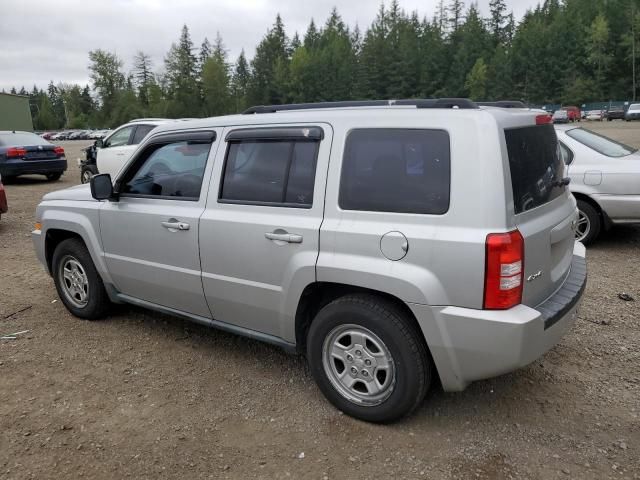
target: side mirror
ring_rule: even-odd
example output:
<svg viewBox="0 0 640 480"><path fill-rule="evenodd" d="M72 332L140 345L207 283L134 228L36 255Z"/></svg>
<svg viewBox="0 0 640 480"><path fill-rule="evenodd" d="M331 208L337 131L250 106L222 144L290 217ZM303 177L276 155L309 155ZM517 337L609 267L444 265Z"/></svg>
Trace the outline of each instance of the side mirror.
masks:
<svg viewBox="0 0 640 480"><path fill-rule="evenodd" d="M96 148L104 148L104 142L102 138L96 140L95 145Z"/></svg>
<svg viewBox="0 0 640 480"><path fill-rule="evenodd" d="M114 191L111 179L110 174L99 174L92 177L90 181L90 186L92 197L97 200L114 200L115 198Z"/></svg>

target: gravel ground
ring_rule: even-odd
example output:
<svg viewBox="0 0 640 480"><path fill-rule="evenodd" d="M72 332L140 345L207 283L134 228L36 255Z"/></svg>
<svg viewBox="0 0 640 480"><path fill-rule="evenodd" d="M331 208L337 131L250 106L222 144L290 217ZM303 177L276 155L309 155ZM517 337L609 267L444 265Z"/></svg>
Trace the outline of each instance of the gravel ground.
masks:
<svg viewBox="0 0 640 480"><path fill-rule="evenodd" d="M15 340L0 340L0 478L316 478L421 478L640 479L640 227L615 228L588 250L589 284L577 324L561 343L534 364L508 375L472 384L464 393L448 394L434 388L417 414L391 426L369 425L338 413L319 393L302 358L287 355L276 348L136 308L121 307L107 321L87 322L71 317L58 299L52 281L36 261L29 236L36 204L44 193L79 183L79 169L73 164L60 182L49 183L37 177L20 179L7 187L11 211L0 220L0 334L30 330ZM587 126L640 148L640 123L588 123ZM73 161L87 142L66 142L68 158ZM624 302L617 297L623 291L635 296L636 302Z"/></svg>

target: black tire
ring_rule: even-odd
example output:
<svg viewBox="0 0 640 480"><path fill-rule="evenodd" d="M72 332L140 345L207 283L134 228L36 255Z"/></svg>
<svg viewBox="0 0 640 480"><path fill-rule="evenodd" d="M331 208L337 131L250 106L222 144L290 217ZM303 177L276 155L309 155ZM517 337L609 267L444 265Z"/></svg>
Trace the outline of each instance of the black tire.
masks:
<svg viewBox="0 0 640 480"><path fill-rule="evenodd" d="M92 176L96 175L98 172L97 167L94 165L83 165L81 169L81 183L86 184L84 183L89 183Z"/></svg>
<svg viewBox="0 0 640 480"><path fill-rule="evenodd" d="M50 181L56 181L60 179L62 175L62 173L60 172L56 172L52 173L47 173L46 176L47 180Z"/></svg>
<svg viewBox="0 0 640 480"><path fill-rule="evenodd" d="M403 311L391 302L369 294L354 294L338 298L321 309L314 319L307 336L307 357L311 371L319 387L327 399L340 410L356 418L370 422L385 423L394 421L413 412L422 402L431 383L432 375L432 362L422 335ZM392 358L395 371L395 383L387 397L376 405L363 405L347 398L334 386L323 364L323 344L340 325L352 325L363 327L376 335L388 350Z"/></svg>
<svg viewBox="0 0 640 480"><path fill-rule="evenodd" d="M83 319L92 320L103 318L109 311L111 304L102 280L95 267L87 248L81 240L73 238L62 241L55 249L52 260L52 273L58 294L65 307L75 316ZM88 295L87 303L83 306L74 305L67 295L62 278L61 270L69 259L75 260L81 265L88 281Z"/></svg>
<svg viewBox="0 0 640 480"><path fill-rule="evenodd" d="M578 210L589 220L589 231L582 241L583 245L588 245L595 241L599 235L602 227L602 221L600 213L589 203L579 199L577 202Z"/></svg>
<svg viewBox="0 0 640 480"><path fill-rule="evenodd" d="M4 184L9 184L15 182L16 178L18 177L14 176L3 175L1 179L1 180L3 183Z"/></svg>

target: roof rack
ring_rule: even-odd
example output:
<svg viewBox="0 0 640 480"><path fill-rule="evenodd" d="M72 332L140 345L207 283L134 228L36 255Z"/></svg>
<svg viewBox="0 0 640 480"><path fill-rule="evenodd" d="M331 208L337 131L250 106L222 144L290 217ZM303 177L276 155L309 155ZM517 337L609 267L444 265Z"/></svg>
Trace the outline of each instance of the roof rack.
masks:
<svg viewBox="0 0 640 480"><path fill-rule="evenodd" d="M148 121L160 121L169 120L165 118L136 118L131 120L127 123L132 123Z"/></svg>
<svg viewBox="0 0 640 480"><path fill-rule="evenodd" d="M503 108L529 108L523 101L517 100L499 100L501 101L485 102L475 102L479 106L489 106Z"/></svg>
<svg viewBox="0 0 640 480"><path fill-rule="evenodd" d="M411 99L389 100L372 100L342 101L307 103L259 106L253 106L244 111L243 114L250 114L273 113L280 111L341 108L364 107L387 106L414 106L417 108L447 108L474 109L478 108L477 104L470 100L465 98L441 98L437 99Z"/></svg>

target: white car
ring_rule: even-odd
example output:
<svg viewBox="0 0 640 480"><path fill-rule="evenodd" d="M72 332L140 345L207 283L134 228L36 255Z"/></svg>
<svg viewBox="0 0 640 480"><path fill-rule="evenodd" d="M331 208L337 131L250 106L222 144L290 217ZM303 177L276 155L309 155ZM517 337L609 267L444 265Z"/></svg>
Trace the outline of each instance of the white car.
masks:
<svg viewBox="0 0 640 480"><path fill-rule="evenodd" d="M595 121L602 121L604 117L604 114L602 110L591 110L586 113L586 117L585 118L586 120Z"/></svg>
<svg viewBox="0 0 640 480"><path fill-rule="evenodd" d="M586 129L567 125L555 127L563 160L568 167L568 174L571 179L570 189L576 198L579 211L579 219L576 228L576 239L586 244L595 240L602 229L606 229L616 224L640 223L640 154L636 149L620 143Z"/></svg>
<svg viewBox="0 0 640 480"><path fill-rule="evenodd" d="M96 163L97 171L92 172L92 174L101 173L108 173L114 178L136 149L138 145L147 135L150 132L158 126L164 124L175 121L170 119L147 118L149 119L137 119L121 126L116 129L103 139L98 139L96 146Z"/></svg>

